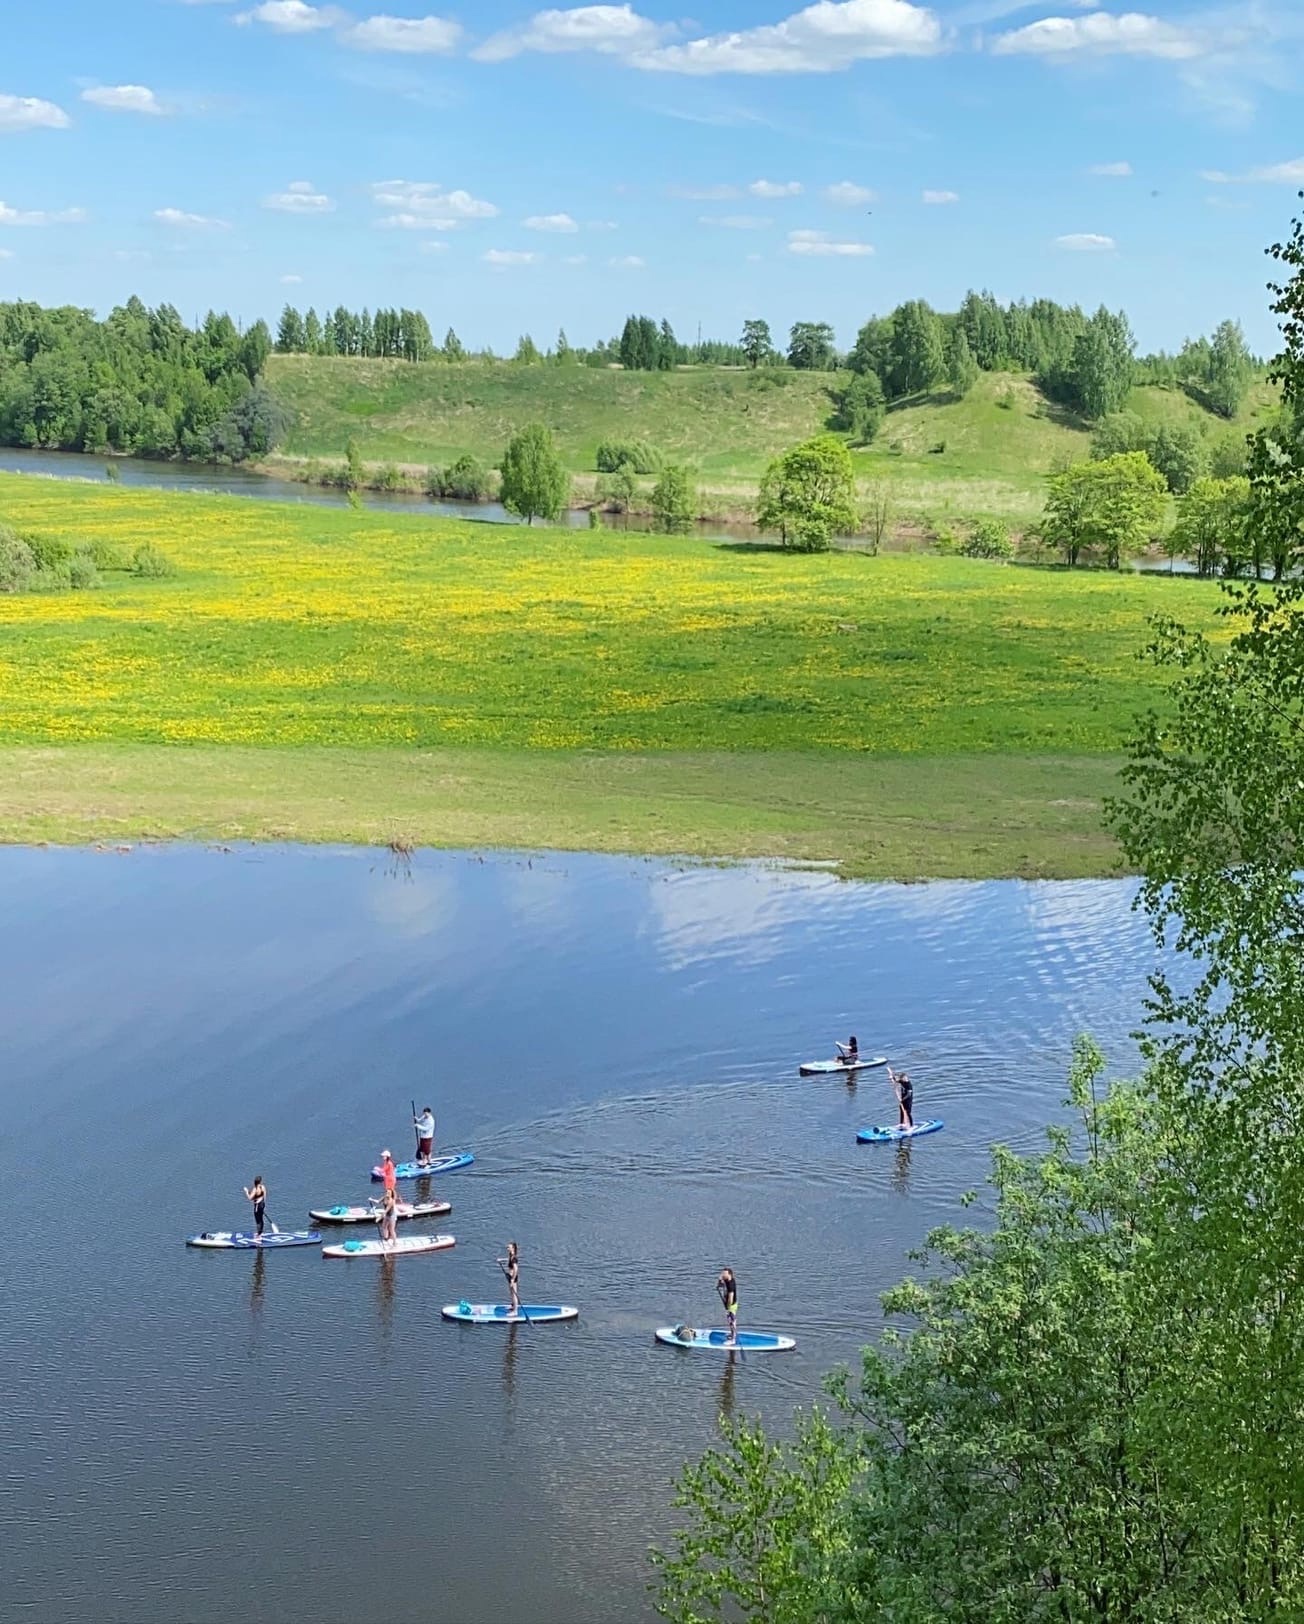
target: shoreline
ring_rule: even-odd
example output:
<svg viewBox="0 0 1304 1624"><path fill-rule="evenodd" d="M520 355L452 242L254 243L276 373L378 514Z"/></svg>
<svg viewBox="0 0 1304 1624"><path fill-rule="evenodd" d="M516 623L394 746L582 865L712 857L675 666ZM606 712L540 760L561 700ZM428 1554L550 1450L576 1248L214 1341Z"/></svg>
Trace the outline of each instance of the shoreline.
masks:
<svg viewBox="0 0 1304 1624"><path fill-rule="evenodd" d="M1119 878L1119 850L1101 824L1100 801L1117 788L1117 759L1101 756L846 757L791 753L653 753L306 746L79 744L0 747L0 844L84 846L155 842L340 844L371 848L591 852L715 863L769 862L830 868L842 878L875 881Z"/></svg>

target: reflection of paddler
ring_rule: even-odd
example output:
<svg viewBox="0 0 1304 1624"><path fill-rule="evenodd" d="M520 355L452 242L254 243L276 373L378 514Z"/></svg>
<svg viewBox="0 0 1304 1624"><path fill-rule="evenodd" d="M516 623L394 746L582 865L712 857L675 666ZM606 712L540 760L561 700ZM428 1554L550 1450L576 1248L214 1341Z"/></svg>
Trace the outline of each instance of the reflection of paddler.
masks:
<svg viewBox="0 0 1304 1624"><path fill-rule="evenodd" d="M717 1281L716 1289L725 1311L729 1341L736 1341L737 1332L738 1301L736 1276L731 1268L727 1266L722 1269Z"/></svg>
<svg viewBox="0 0 1304 1624"><path fill-rule="evenodd" d="M889 1065L887 1069L887 1075L894 1088L899 1107L899 1118L898 1127L903 1128L913 1128L914 1124L912 1111L913 1105L913 1085L907 1072L895 1073Z"/></svg>

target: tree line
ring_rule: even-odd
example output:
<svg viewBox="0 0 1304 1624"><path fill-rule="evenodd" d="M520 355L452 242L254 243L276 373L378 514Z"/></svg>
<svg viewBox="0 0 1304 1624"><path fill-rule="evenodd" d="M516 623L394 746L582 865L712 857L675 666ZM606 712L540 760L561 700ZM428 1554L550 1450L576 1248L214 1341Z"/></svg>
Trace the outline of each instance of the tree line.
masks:
<svg viewBox="0 0 1304 1624"><path fill-rule="evenodd" d="M285 414L260 380L272 338L261 320L242 333L228 315L210 312L196 328L188 327L171 304L150 310L135 296L100 321L88 310L72 307L46 308L31 302L0 303L0 442L9 445L83 452L240 461L270 451L285 430Z"/></svg>
<svg viewBox="0 0 1304 1624"><path fill-rule="evenodd" d="M934 1231L918 1272L884 1297L890 1328L850 1375L830 1383L831 1406L801 1416L790 1444L747 1422L725 1424L721 1442L681 1477L679 1536L655 1557L660 1615L676 1624L858 1624L872 1620L1056 1620L1068 1624L1262 1624L1304 1616L1304 1470L1297 1440L1304 1399L1304 1297L1300 1290L1300 1236L1304 1228L1304 880L1304 581L1288 578L1275 587L1228 585L1222 624L1212 637L1161 621L1147 654L1165 679L1161 706L1137 720L1108 819L1157 943L1184 950L1180 969L1151 976L1136 1080L1106 1082L1102 1055L1082 1038L1069 1073L1072 1125L1052 1127L1041 1155L994 1150L986 1221ZM1292 433L1250 471L1258 530L1304 542L1304 440ZM1274 370L1291 424L1304 421L1304 224L1273 251L1293 274L1275 298L1288 346Z"/></svg>

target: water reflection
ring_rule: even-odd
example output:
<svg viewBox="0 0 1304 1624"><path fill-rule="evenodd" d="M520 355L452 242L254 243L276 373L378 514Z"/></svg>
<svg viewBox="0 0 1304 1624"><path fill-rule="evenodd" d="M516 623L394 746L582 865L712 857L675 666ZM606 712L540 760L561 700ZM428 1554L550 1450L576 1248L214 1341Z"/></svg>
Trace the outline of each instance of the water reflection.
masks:
<svg viewBox="0 0 1304 1624"><path fill-rule="evenodd" d="M504 1396L511 1407L515 1398L517 1370L519 1325L511 1322L506 1328L506 1339L503 1356L502 1369L502 1384ZM514 1406L508 1413L514 1416Z"/></svg>
<svg viewBox="0 0 1304 1624"><path fill-rule="evenodd" d="M396 1297L396 1273L397 1257L387 1254L381 1254L377 1261L376 1301L379 1332L378 1346L379 1360L382 1365L388 1363L392 1345ZM351 1262L345 1259L346 1266Z"/></svg>
<svg viewBox="0 0 1304 1624"><path fill-rule="evenodd" d="M731 1420L735 1413L736 1399L736 1370L735 1355L731 1354L725 1358L720 1381L720 1392L718 1410L719 1418Z"/></svg>
<svg viewBox="0 0 1304 1624"><path fill-rule="evenodd" d="M249 1295L250 1323L249 1354L251 1358L255 1355L258 1346L260 1326L265 1297L266 1267L266 1253L260 1250L255 1250L252 1261Z"/></svg>

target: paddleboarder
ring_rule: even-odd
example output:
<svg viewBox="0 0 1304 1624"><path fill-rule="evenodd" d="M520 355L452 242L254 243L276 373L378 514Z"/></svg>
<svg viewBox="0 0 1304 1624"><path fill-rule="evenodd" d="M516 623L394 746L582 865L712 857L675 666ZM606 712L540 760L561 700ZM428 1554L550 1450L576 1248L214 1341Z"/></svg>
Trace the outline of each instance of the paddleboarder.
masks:
<svg viewBox="0 0 1304 1624"><path fill-rule="evenodd" d="M396 1168L390 1149L383 1149L381 1155L380 1169L386 1194L396 1192L397 1180Z"/></svg>
<svg viewBox="0 0 1304 1624"><path fill-rule="evenodd" d="M511 1312L515 1314L520 1309L519 1287L519 1257L517 1243L510 1239L506 1244L506 1257L497 1260L506 1278L509 1288Z"/></svg>
<svg viewBox="0 0 1304 1624"><path fill-rule="evenodd" d="M913 1085L907 1072L895 1073L890 1065L886 1068L888 1078L894 1089L899 1107L899 1116L898 1127L902 1129L911 1129L915 1126L912 1113L913 1103Z"/></svg>
<svg viewBox="0 0 1304 1624"><path fill-rule="evenodd" d="M244 1188L243 1193L252 1204L255 1235L255 1241L260 1244L264 1236L265 1218L266 1190L261 1174L256 1174L253 1179L251 1188Z"/></svg>
<svg viewBox="0 0 1304 1624"><path fill-rule="evenodd" d="M852 1064L858 1061L859 1055L857 1036L851 1035L846 1045L837 1042L838 1059L847 1064Z"/></svg>
<svg viewBox="0 0 1304 1624"><path fill-rule="evenodd" d="M736 1277L732 1268L725 1266L717 1279L716 1288L724 1309L728 1331L728 1340L735 1343L737 1336L738 1301Z"/></svg>
<svg viewBox="0 0 1304 1624"><path fill-rule="evenodd" d="M388 1183L385 1189L378 1219L379 1227L379 1237L382 1242L394 1242L397 1238L398 1200L396 1186Z"/></svg>
<svg viewBox="0 0 1304 1624"><path fill-rule="evenodd" d="M414 1127L417 1138L417 1165L421 1167L429 1166L431 1161L435 1135L435 1118L431 1107L426 1105L419 1116L414 1116Z"/></svg>

